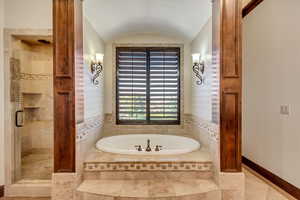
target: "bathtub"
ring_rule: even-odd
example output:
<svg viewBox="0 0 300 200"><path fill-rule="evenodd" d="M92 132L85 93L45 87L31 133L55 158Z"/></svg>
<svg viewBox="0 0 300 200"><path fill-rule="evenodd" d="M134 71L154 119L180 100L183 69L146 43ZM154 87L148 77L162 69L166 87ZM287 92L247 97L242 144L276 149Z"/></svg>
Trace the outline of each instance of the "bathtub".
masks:
<svg viewBox="0 0 300 200"><path fill-rule="evenodd" d="M130 135L122 135L107 137L99 140L96 144L97 149L101 151L112 153L120 154L137 155L165 155L182 154L191 152L196 150L200 148L200 144L195 140L190 138L179 136L168 135L146 134L132 134ZM145 151L147 146L148 140L150 140L150 145L151 151L149 152ZM139 144L142 147L143 151L138 151ZM160 146L159 151L155 151L156 146Z"/></svg>

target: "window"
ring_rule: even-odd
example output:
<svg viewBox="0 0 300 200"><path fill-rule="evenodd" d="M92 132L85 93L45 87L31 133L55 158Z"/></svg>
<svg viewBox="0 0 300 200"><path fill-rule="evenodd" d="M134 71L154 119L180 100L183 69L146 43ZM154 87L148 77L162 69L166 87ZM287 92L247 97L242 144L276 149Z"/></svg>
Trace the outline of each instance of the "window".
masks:
<svg viewBox="0 0 300 200"><path fill-rule="evenodd" d="M144 124L148 125L157 124L165 125L172 124L180 124L180 48L126 48L120 47L122 48L117 48L116 61L117 66L116 75L116 94L117 124Z"/></svg>

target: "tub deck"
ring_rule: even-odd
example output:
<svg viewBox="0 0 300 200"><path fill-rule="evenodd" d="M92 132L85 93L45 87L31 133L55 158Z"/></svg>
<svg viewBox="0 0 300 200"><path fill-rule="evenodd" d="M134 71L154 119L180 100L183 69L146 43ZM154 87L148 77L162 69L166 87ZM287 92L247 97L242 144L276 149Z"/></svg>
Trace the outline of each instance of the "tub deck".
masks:
<svg viewBox="0 0 300 200"><path fill-rule="evenodd" d="M95 171L212 171L212 161L211 156L208 150L204 148L193 152L183 154L175 155L126 155L109 153L100 151L95 148L92 149L84 163L84 171L88 172Z"/></svg>

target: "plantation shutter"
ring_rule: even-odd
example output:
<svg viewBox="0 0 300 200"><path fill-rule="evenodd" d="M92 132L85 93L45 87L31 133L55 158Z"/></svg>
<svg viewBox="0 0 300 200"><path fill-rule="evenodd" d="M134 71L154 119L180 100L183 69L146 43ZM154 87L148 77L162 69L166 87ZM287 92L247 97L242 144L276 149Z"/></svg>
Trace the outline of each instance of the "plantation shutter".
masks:
<svg viewBox="0 0 300 200"><path fill-rule="evenodd" d="M117 99L118 97L117 103L118 121L142 121L146 120L146 83L147 75L147 54L145 49L118 49L117 54L117 64L118 68L117 73Z"/></svg>
<svg viewBox="0 0 300 200"><path fill-rule="evenodd" d="M117 97L116 101L117 115L117 124L180 124L180 118L180 53L179 48L117 48Z"/></svg>
<svg viewBox="0 0 300 200"><path fill-rule="evenodd" d="M166 122L172 122L174 123L179 122L179 112L180 90L180 86L179 77L180 79L179 65L180 61L179 56L179 49L151 49L150 52L150 120L160 122L164 121Z"/></svg>

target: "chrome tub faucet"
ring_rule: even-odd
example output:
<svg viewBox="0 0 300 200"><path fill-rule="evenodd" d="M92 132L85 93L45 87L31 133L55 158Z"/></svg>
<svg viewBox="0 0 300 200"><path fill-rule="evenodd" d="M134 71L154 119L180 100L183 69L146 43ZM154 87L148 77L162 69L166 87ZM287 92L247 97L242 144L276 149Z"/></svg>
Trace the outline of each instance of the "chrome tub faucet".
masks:
<svg viewBox="0 0 300 200"><path fill-rule="evenodd" d="M151 142L149 138L147 141L147 146L145 150L147 152L151 152L152 150L151 146ZM139 151L143 151L143 149L141 145L135 145L136 150ZM162 150L162 146L158 145L156 145L155 150L157 152Z"/></svg>
<svg viewBox="0 0 300 200"><path fill-rule="evenodd" d="M152 150L150 146L150 139L148 139L147 142L147 146L146 150L147 152L151 152Z"/></svg>

